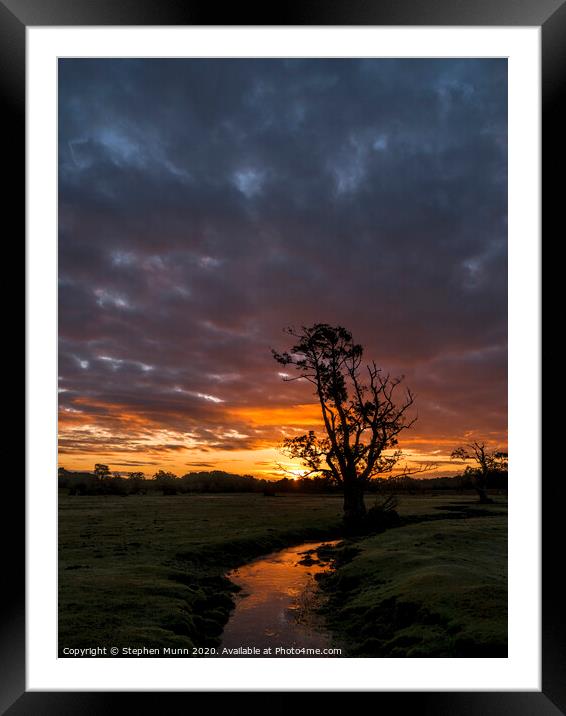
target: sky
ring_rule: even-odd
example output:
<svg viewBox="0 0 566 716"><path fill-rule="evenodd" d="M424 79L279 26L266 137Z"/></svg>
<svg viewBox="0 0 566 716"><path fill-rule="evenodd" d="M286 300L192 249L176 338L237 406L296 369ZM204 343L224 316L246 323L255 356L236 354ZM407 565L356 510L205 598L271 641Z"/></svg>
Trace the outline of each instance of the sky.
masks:
<svg viewBox="0 0 566 716"><path fill-rule="evenodd" d="M364 347L364 356L403 380L414 391L418 422L400 437L407 464L434 463L436 475L462 471L449 457L452 449L475 438L504 449L507 434L507 60L269 59L60 59L59 66L59 460L66 469L90 469L99 461L120 472L169 470L177 474L214 469L271 478L301 469L279 452L282 438L320 428L320 415L309 383L283 381L270 350L290 347L283 328L323 322L347 327Z"/></svg>

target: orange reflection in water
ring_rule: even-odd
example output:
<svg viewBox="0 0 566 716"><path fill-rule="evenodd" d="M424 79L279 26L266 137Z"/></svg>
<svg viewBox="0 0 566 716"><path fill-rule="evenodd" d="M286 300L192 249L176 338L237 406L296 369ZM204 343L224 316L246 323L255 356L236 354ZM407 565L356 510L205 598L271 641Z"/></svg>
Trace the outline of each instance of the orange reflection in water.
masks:
<svg viewBox="0 0 566 716"><path fill-rule="evenodd" d="M324 649L330 645L330 637L313 611L318 599L315 575L330 569L329 563L319 560L315 551L323 545L336 545L336 541L309 543L286 549L256 560L227 574L228 578L241 588L235 608L224 630L220 651L220 656L230 656L221 650L243 647L272 648L272 653L256 655L263 658L267 656L279 657L286 656L275 652L276 647L317 648Z"/></svg>

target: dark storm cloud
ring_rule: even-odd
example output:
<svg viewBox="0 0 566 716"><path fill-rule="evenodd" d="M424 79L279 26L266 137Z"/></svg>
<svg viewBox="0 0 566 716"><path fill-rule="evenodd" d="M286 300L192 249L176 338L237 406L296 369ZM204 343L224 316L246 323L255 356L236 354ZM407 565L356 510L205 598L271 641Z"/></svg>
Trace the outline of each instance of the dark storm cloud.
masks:
<svg viewBox="0 0 566 716"><path fill-rule="evenodd" d="M229 422L227 410L234 406L307 402L310 398L304 384L280 384L268 347L282 345L284 325L324 321L349 326L368 354L389 369L404 372L418 394L421 432L479 430L503 433L506 423L507 70L505 60L62 60L59 66L60 375L62 408L112 423L118 410L191 436L203 446L239 449L257 443L247 424Z"/></svg>

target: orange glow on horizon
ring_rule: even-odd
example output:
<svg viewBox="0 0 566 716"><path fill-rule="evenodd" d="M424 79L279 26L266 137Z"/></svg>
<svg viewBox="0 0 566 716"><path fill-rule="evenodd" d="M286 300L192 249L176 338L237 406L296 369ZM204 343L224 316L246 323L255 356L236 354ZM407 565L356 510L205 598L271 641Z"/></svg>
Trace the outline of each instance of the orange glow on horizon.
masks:
<svg viewBox="0 0 566 716"><path fill-rule="evenodd" d="M184 417L181 409L178 414L164 411L159 416L133 412L118 404L95 401L83 396L73 400L74 409L60 410L59 425L60 434L59 464L69 470L91 471L96 462L110 465L110 470L123 473L142 470L149 477L161 469L181 475L191 472L218 470L239 474L248 474L267 479L297 479L309 471L297 460L291 460L281 452L280 445L285 437L298 435L309 430L323 430L318 403L271 406L214 406L213 422L204 437ZM407 431L399 441L404 457L392 474L398 473L407 465L413 469L420 463L437 463L437 467L422 475L431 477L437 474L458 474L466 465L449 459L452 449L473 439L470 434L458 435L433 435ZM505 441L490 435L489 447L500 447Z"/></svg>
<svg viewBox="0 0 566 716"><path fill-rule="evenodd" d="M312 404L300 404L282 407L247 407L237 408L229 411L229 415L239 420L242 420L256 426L276 426L282 428L286 426L299 427L306 430L310 427L323 425L322 424L319 404Z"/></svg>

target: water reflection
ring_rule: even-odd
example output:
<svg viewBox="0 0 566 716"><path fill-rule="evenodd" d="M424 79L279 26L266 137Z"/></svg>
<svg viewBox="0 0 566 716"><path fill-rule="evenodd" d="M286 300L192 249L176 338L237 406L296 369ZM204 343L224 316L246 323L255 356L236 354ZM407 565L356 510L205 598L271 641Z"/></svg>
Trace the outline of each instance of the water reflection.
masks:
<svg viewBox="0 0 566 716"><path fill-rule="evenodd" d="M254 561L229 573L228 578L241 587L234 610L224 630L220 651L222 656L231 656L222 652L222 648L235 649L241 647L272 648L272 654L263 653L255 656L285 656L274 652L276 647L317 648L324 649L330 645L330 638L315 611L320 596L317 590L316 574L329 570L329 563L320 559L315 551L322 546L337 544L336 540L329 542L316 542L285 549Z"/></svg>

